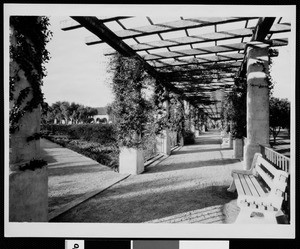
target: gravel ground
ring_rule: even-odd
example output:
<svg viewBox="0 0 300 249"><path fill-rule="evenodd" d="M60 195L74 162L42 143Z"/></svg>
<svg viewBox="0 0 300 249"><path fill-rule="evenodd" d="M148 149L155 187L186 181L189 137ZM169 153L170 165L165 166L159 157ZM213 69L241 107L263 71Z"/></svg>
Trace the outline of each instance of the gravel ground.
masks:
<svg viewBox="0 0 300 249"><path fill-rule="evenodd" d="M236 196L226 191L231 181L231 169L243 168L240 161L232 158L232 150L220 147L221 141L219 133L206 133L198 138L195 145L184 146L180 150L172 152L172 155L157 165L147 167L144 173L140 175L131 176L52 220L55 222L82 222L115 223L166 222L178 221L189 223L233 223L238 212L235 201Z"/></svg>
<svg viewBox="0 0 300 249"><path fill-rule="evenodd" d="M81 200L83 196L102 190L127 176L123 174L118 174L108 167L104 166L93 160L68 149L62 147L45 139L41 139L42 156L48 163L48 197L50 218L55 210L56 214L61 209L80 198Z"/></svg>

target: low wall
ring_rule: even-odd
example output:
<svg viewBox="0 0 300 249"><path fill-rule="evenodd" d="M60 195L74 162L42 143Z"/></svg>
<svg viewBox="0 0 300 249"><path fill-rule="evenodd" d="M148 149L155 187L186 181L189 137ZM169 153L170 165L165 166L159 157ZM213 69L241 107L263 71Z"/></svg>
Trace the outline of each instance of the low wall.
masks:
<svg viewBox="0 0 300 249"><path fill-rule="evenodd" d="M42 167L44 168L34 170L16 171L12 171L9 176L9 222L48 222L48 172L46 167Z"/></svg>

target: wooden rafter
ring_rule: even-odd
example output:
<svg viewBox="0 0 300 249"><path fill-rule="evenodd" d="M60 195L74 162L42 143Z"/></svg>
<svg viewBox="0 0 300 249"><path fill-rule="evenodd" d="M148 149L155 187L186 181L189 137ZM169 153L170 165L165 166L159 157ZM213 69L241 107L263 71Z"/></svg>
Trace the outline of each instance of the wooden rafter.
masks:
<svg viewBox="0 0 300 249"><path fill-rule="evenodd" d="M76 29L84 27L79 23L71 19L67 19L60 22L60 26L62 30L66 31ZM115 17L101 18L97 18L100 20L104 23L106 22L110 22L119 20L123 19L132 18L131 16L113 16Z"/></svg>
<svg viewBox="0 0 300 249"><path fill-rule="evenodd" d="M253 37L253 30L256 28L254 27L248 28L236 29L232 30L215 32L203 34L190 36L186 36L177 38L161 40L153 41L147 43L143 43L132 45L131 44L131 48L136 51L156 49L161 48L178 46L185 45L217 41L232 39L246 37ZM275 33L288 32L292 29L289 23L280 24L274 24L269 32L273 34ZM86 40L86 44L89 45L97 44L95 37L87 37ZM108 55L113 52L105 54Z"/></svg>
<svg viewBox="0 0 300 249"><path fill-rule="evenodd" d="M118 51L123 55L125 56L129 56L134 57L140 61L141 61L144 66L146 71L152 76L157 79L160 79L160 74L151 66L147 63L133 50L124 42L121 40L109 29L98 19L95 17L87 17L73 16L72 18L75 20L91 32L96 35ZM176 88L171 84L165 81L164 80L164 85L172 91L176 93L182 94L184 96L183 92Z"/></svg>
<svg viewBox="0 0 300 249"><path fill-rule="evenodd" d="M118 52L125 56L135 57L142 62L146 71L171 91L182 96L193 105L198 106L202 106L212 118L217 118L220 111L218 95L212 93L220 89L225 93L229 92L234 82L236 76L242 76L241 71L245 71L245 50L248 43L243 42L245 37L251 37L252 42L262 42L266 43L266 38L270 46L282 46L287 44L288 40L286 38L270 40L273 33L289 32L291 29L290 23L274 23L275 18L270 17L266 18L248 17L240 18L235 17L199 18L181 18L180 20L163 23L153 23L151 19L147 18L150 24L142 27L128 28L123 24L122 20L129 17L116 16L103 19L95 17L79 17L74 16L73 19L79 23L73 24L62 24L62 30L69 30L84 27L93 33L95 37L87 38L87 45L105 42ZM167 32L171 33L180 30L184 31L187 36L174 38L164 39L162 34ZM224 30L224 23L236 23L240 22L243 26L239 29ZM112 21L118 23L123 30L113 31L103 24ZM160 40L143 42L137 38L141 37L145 40L148 36L154 34L158 36ZM209 33L200 33L201 27L212 26L215 32ZM255 19L258 21L256 27L248 27L248 20ZM130 46L123 40L131 38L137 43ZM195 44L214 42L214 46L208 45L200 47ZM183 45L188 45L191 49L186 49L174 48ZM169 51L163 52L158 52L153 49L166 49ZM220 42L228 39L236 39L232 42ZM200 31L196 36L191 34L196 31ZM235 42L238 37L241 41L239 43Z"/></svg>
<svg viewBox="0 0 300 249"><path fill-rule="evenodd" d="M216 56L214 54L213 56L201 57L194 59L182 59L175 61L162 61L164 60L156 61L149 61L149 64L155 68L158 68L172 66L176 66L188 64L188 65L195 64L201 64L225 61L239 60L243 60L244 57L243 54L235 53L232 53L228 54L224 54L220 55L220 54Z"/></svg>
<svg viewBox="0 0 300 249"><path fill-rule="evenodd" d="M116 31L115 33L119 38L125 39L143 36L155 34L159 34L168 32L172 32L192 28L196 28L209 26L219 24L229 23L242 21L250 19L257 19L257 17L203 17L198 18L189 18L170 22L162 23L155 24L146 26L132 28L130 29ZM102 40L99 40L95 43L102 43Z"/></svg>
<svg viewBox="0 0 300 249"><path fill-rule="evenodd" d="M203 55L215 53L217 56L217 53L224 52L228 52L244 50L246 46L247 43L243 42L245 43L238 43L222 45L215 46L205 47L190 49L160 53L152 53L147 55L141 56L147 61L170 58L177 58L181 57L199 55ZM287 45L288 41L288 37L283 39L275 39L268 41L269 45L274 47L277 46L283 46Z"/></svg>

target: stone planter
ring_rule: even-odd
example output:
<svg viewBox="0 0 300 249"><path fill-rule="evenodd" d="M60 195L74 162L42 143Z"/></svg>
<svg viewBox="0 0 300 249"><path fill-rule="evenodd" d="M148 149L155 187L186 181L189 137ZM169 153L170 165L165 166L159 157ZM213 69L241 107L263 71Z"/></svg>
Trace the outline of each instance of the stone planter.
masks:
<svg viewBox="0 0 300 249"><path fill-rule="evenodd" d="M44 168L37 169L33 171L32 170L18 171L11 171L9 177L9 222L48 222L48 174L47 167L42 167Z"/></svg>
<svg viewBox="0 0 300 249"><path fill-rule="evenodd" d="M119 164L119 173L128 174L134 174L134 175L142 173L144 170L144 161L143 150L141 149L123 147L121 149L120 147Z"/></svg>
<svg viewBox="0 0 300 249"><path fill-rule="evenodd" d="M163 130L161 134L158 135L156 139L157 143L157 151L164 154L169 155L171 154L171 143L170 139L169 132L168 130Z"/></svg>
<svg viewBox="0 0 300 249"><path fill-rule="evenodd" d="M232 135L233 134L229 133L229 148L232 149L233 147L233 140Z"/></svg>
<svg viewBox="0 0 300 249"><path fill-rule="evenodd" d="M243 157L243 139L234 139L233 142L233 148L234 154L234 158L238 159L242 159Z"/></svg>

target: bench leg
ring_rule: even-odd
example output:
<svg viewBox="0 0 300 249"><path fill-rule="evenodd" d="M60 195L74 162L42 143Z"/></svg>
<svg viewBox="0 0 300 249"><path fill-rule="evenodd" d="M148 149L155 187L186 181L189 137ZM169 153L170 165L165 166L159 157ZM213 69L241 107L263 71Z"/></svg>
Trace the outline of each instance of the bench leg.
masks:
<svg viewBox="0 0 300 249"><path fill-rule="evenodd" d="M235 222L235 223L239 224L244 223L249 223L250 219L251 219L251 215L252 211L248 210L245 210L241 209L239 213Z"/></svg>
<svg viewBox="0 0 300 249"><path fill-rule="evenodd" d="M274 212L266 212L264 213L265 223L268 224L278 224L276 217L276 213Z"/></svg>
<svg viewBox="0 0 300 249"><path fill-rule="evenodd" d="M250 223L269 224L277 224L276 213L274 212L265 212L262 214L261 212L257 212L253 210L245 209L241 209L240 213L239 213L235 223L239 224L243 223L244 224Z"/></svg>
<svg viewBox="0 0 300 249"><path fill-rule="evenodd" d="M227 190L228 192L232 192L232 193L236 191L236 188L234 180L233 180L230 186Z"/></svg>

